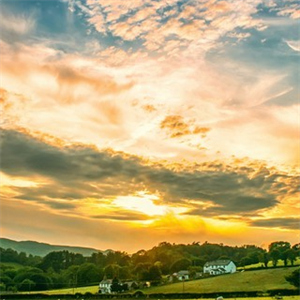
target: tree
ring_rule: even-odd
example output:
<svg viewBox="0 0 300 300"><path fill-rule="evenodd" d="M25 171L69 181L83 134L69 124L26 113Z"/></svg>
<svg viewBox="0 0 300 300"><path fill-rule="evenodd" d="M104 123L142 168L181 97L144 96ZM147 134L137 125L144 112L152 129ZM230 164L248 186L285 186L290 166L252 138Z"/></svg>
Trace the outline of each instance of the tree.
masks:
<svg viewBox="0 0 300 300"><path fill-rule="evenodd" d="M174 262L171 267L171 271L173 272L177 272L181 270L187 270L192 264L192 263L189 259L183 258L181 259L180 259Z"/></svg>
<svg viewBox="0 0 300 300"><path fill-rule="evenodd" d="M2 283L5 287L6 289L11 286L14 286L14 282L13 281L9 276L5 275L1 275L0 278L0 283Z"/></svg>
<svg viewBox="0 0 300 300"><path fill-rule="evenodd" d="M285 267L287 264L288 254L288 250L292 249L291 248L291 246L289 242L281 241L276 241L278 242L274 242L269 245L269 252L273 262L273 265L276 266L279 259L282 259L284 262Z"/></svg>
<svg viewBox="0 0 300 300"><path fill-rule="evenodd" d="M111 290L111 292L115 292L117 293L121 291L121 284L120 286L119 281L115 276L112 281Z"/></svg>
<svg viewBox="0 0 300 300"><path fill-rule="evenodd" d="M269 252L271 252L276 249L280 251L281 252L285 251L286 250L291 248L291 246L289 242L281 241L277 241L272 243L269 245Z"/></svg>
<svg viewBox="0 0 300 300"><path fill-rule="evenodd" d="M103 276L103 271L99 268L98 268L93 264L89 263L85 263L85 264L80 265L77 272L77 281L79 285L93 284L97 284Z"/></svg>
<svg viewBox="0 0 300 300"><path fill-rule="evenodd" d="M119 278L122 279L129 279L131 276L130 268L126 266L122 267L120 267L119 270Z"/></svg>
<svg viewBox="0 0 300 300"><path fill-rule="evenodd" d="M134 274L136 274L136 275L137 280L148 280L144 278L147 277L147 273L149 268L150 268L151 265L147 263L138 263L134 269Z"/></svg>
<svg viewBox="0 0 300 300"><path fill-rule="evenodd" d="M51 288L52 286L52 281L50 277L45 274L41 273L40 274L36 273L37 274L33 274L27 279L29 279L35 283L34 289L37 290L47 290Z"/></svg>
<svg viewBox="0 0 300 300"><path fill-rule="evenodd" d="M18 287L25 279L29 279L35 283L34 288L34 290L46 290L52 287L52 280L49 275L45 273L40 269L38 268L27 267L20 269L14 279L14 281L17 285Z"/></svg>
<svg viewBox="0 0 300 300"><path fill-rule="evenodd" d="M278 251L280 250L274 249L270 252L270 256L272 260L273 266L276 267L279 259L281 255L282 254Z"/></svg>
<svg viewBox="0 0 300 300"><path fill-rule="evenodd" d="M0 282L0 291L3 292L6 290L6 285L4 283Z"/></svg>
<svg viewBox="0 0 300 300"><path fill-rule="evenodd" d="M268 266L269 259L269 255L265 249L263 252L262 251L259 257L259 261L263 263L265 268L269 267Z"/></svg>
<svg viewBox="0 0 300 300"><path fill-rule="evenodd" d="M104 269L104 273L107 278L110 278L119 277L120 271L120 266L116 264L111 264L107 266Z"/></svg>
<svg viewBox="0 0 300 300"><path fill-rule="evenodd" d="M29 279L24 279L19 285L19 290L22 291L30 291L34 290L36 284L35 283L35 282Z"/></svg>
<svg viewBox="0 0 300 300"><path fill-rule="evenodd" d="M152 281L160 281L161 279L161 272L158 266L153 265L153 266L150 267L148 273L147 280Z"/></svg>
<svg viewBox="0 0 300 300"><path fill-rule="evenodd" d="M51 252L45 256L39 266L42 269L46 271L47 269L52 268L56 272L58 272L63 269L66 269L65 264L65 256L63 252L64 251L53 251L55 252Z"/></svg>
<svg viewBox="0 0 300 300"><path fill-rule="evenodd" d="M101 252L96 252L98 253L93 253L91 256L88 260L88 262L93 263L100 267L104 267L105 266L105 262L106 258L104 254Z"/></svg>
<svg viewBox="0 0 300 300"><path fill-rule="evenodd" d="M64 284L65 285L71 287L75 287L77 284L77 273L79 268L80 267L76 265L72 265L66 270L62 271L62 280Z"/></svg>
<svg viewBox="0 0 300 300"><path fill-rule="evenodd" d="M295 261L297 257L297 253L296 250L292 249L289 249L288 252L288 260L290 260L292 266L294 265L294 261Z"/></svg>
<svg viewBox="0 0 300 300"><path fill-rule="evenodd" d="M296 251L296 255L299 256L300 256L300 243L298 243L294 245L293 244L292 249Z"/></svg>
<svg viewBox="0 0 300 300"><path fill-rule="evenodd" d="M247 257L243 257L240 262L240 265L244 267L244 266L249 265L253 264L252 263L252 259L250 257L246 256Z"/></svg>
<svg viewBox="0 0 300 300"><path fill-rule="evenodd" d="M300 268L294 271L289 275L284 278L288 281L288 282L296 287L300 287Z"/></svg>

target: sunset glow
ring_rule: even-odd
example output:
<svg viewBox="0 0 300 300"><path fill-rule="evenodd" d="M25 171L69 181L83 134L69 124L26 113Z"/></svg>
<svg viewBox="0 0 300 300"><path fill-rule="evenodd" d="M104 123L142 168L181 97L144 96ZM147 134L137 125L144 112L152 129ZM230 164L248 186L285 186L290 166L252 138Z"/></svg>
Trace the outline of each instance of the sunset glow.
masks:
<svg viewBox="0 0 300 300"><path fill-rule="evenodd" d="M84 1L62 0L45 1L31 0L2 0L0 15L1 80L0 85L1 123L1 236L18 240L36 240L49 243L75 245L84 239L84 245L101 249L122 249L130 252L153 246L160 242L186 243L207 241L235 245L249 244L266 245L268 241L283 240L295 243L299 240L300 105L299 100L299 2L292 0L183 0L88 0Z"/></svg>

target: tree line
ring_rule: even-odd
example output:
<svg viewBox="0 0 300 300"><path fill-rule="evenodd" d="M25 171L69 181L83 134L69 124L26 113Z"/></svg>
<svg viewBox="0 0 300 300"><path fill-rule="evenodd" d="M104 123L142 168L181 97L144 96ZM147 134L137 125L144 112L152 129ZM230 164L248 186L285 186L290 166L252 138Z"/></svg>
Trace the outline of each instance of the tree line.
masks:
<svg viewBox="0 0 300 300"><path fill-rule="evenodd" d="M267 269L271 261L272 267L277 267L279 260L283 261L284 266L293 265L300 254L300 243L293 245L285 241L277 241L270 244L267 250L254 245L230 246L219 244L193 242L192 244L174 244L163 242L149 250L141 250L131 255L121 251L111 251L106 254L98 252L86 257L80 254L67 251L54 251L43 257L35 256L9 249L0 248L1 267L0 272L0 291L29 291L82 286L98 284L104 278L125 281L133 280L138 282L149 281L153 284L160 284L169 275L182 270L189 270L191 279L197 272L202 272L204 262L222 259L230 259L239 267L255 264Z"/></svg>

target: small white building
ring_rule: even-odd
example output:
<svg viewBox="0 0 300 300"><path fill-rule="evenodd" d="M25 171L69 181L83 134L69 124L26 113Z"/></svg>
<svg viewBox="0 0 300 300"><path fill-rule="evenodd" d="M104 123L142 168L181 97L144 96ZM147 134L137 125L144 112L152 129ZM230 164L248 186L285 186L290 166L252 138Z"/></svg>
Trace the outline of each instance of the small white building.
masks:
<svg viewBox="0 0 300 300"><path fill-rule="evenodd" d="M103 279L99 284L99 293L105 294L110 293L111 293L112 280L110 279Z"/></svg>
<svg viewBox="0 0 300 300"><path fill-rule="evenodd" d="M231 273L235 273L236 271L236 265L230 260L216 260L214 261L206 262L203 269L203 272L207 274L214 275L226 274Z"/></svg>
<svg viewBox="0 0 300 300"><path fill-rule="evenodd" d="M182 270L177 273L175 273L178 280L182 281L189 280L190 272L187 270Z"/></svg>

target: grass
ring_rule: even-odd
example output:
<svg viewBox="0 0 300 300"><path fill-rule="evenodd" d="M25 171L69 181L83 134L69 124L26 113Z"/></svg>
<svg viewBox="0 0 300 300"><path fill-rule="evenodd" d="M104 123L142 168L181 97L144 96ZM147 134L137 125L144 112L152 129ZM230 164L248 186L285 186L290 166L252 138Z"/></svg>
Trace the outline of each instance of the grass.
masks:
<svg viewBox="0 0 300 300"><path fill-rule="evenodd" d="M59 289L44 291L38 292L41 293L49 295L70 294L80 293L83 294L89 292L94 294L98 292L98 285L94 286L83 287L71 288L67 288ZM24 294L28 294L28 292L24 292ZM30 292L33 293L38 293L36 292Z"/></svg>
<svg viewBox="0 0 300 300"><path fill-rule="evenodd" d="M244 292L253 291L257 291L266 292L267 290L284 289L295 289L292 285L285 280L285 276L289 274L298 267L292 267L288 268L283 268L240 272L197 280L177 283L163 286L149 288L143 292L150 293L158 293L185 292L198 293L225 292L246 291Z"/></svg>
<svg viewBox="0 0 300 300"><path fill-rule="evenodd" d="M243 297L242 300L273 300L276 298L272 297ZM285 296L281 298L284 300L299 300L299 296ZM217 300L214 298L205 298L205 300ZM226 300L235 300L238 298L226 298ZM42 300L46 300L49 298L34 298L37 299ZM75 298L75 296L74 295L74 299L77 299L79 298ZM19 298L18 298L18 300L23 300ZM190 299L191 300L196 300L194 299ZM117 299L119 298L115 298L113 299ZM28 300L28 298L25 299ZM154 298L153 298L154 300L156 299ZM188 299L186 299L186 300L190 300ZM169 299L164 299L167 300ZM82 299L84 299L83 297ZM172 300L174 300L173 298Z"/></svg>
<svg viewBox="0 0 300 300"><path fill-rule="evenodd" d="M248 270L249 269L258 268L262 266L263 265L260 261L260 263L248 265L244 267L240 267L238 268L239 270L244 269ZM299 266L300 264L300 257L297 257L294 263L294 266ZM279 260L277 264L278 267L280 267L284 266L284 262L283 260ZM269 261L267 266L270 268L274 266L273 265L272 261ZM288 266L290 266L289 264Z"/></svg>

